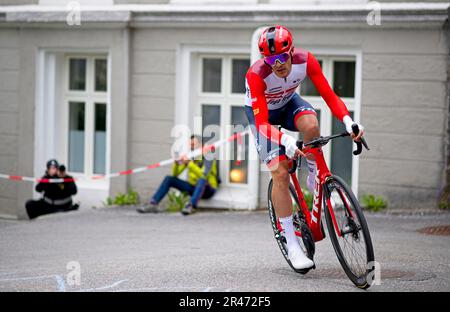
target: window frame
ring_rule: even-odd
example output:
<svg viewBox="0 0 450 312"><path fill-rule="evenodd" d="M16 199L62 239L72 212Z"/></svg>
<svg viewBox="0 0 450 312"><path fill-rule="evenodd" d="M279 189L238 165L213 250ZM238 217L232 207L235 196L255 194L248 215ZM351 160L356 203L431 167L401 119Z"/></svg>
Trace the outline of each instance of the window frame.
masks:
<svg viewBox="0 0 450 312"><path fill-rule="evenodd" d="M63 77L62 82L62 99L63 107L61 116L63 129L62 142L62 159L68 165L69 157L69 103L73 101L85 102L85 121L84 138L85 142L84 159L84 172L74 172L67 166L69 172L72 176L77 177L99 175L94 173L94 168L95 120L95 106L97 103L106 105L107 116L106 121L106 132L105 167L105 175L109 172L109 135L110 127L109 123L110 107L109 91L110 89L110 62L108 53L102 54L68 53L64 55ZM86 59L86 90L69 90L70 60L73 58L81 58ZM107 86L106 91L95 91L95 60L98 59L106 60L107 68L106 66L107 74L106 72Z"/></svg>
<svg viewBox="0 0 450 312"><path fill-rule="evenodd" d="M245 93L232 93L232 60L237 59L241 60L248 59L251 63L250 55L231 53L198 53L198 72L196 84L197 95L195 97L195 115L202 116L202 105L220 105L220 123L221 129L220 138L222 139L232 135L232 129L223 125L231 125L231 115L232 107L244 107ZM203 72L203 59L210 58L221 59L222 63L221 82L221 93L202 92ZM227 187L239 189L244 189L248 188L249 180L245 183L233 183L229 181L230 166L229 161L231 160L224 161L226 155L231 155L231 144L227 144L222 148L218 149L221 161L219 163L219 170L221 175L222 185ZM247 176L250 172L247 167ZM204 127L201 124L201 129ZM202 122L200 117L200 124Z"/></svg>
<svg viewBox="0 0 450 312"><path fill-rule="evenodd" d="M230 64L229 68L230 72L229 74L231 79L229 85L229 95L232 96L238 96L240 100L240 98L242 94L245 94L245 90L244 93L234 93L232 89L233 85L232 86L233 70L232 61L235 60L249 60L249 67L251 66L251 62L250 57L245 57L242 55L238 56L232 57L230 59ZM245 87L245 76L243 83Z"/></svg>

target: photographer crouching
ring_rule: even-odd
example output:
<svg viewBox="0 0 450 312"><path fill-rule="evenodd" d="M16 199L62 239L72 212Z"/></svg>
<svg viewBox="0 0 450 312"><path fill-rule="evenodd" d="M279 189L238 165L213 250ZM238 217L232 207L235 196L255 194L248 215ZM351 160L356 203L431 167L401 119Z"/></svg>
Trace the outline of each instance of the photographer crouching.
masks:
<svg viewBox="0 0 450 312"><path fill-rule="evenodd" d="M59 212L64 212L78 209L80 205L72 203L72 196L77 193L77 188L75 182L72 180L66 182L52 183L40 182L35 186L36 191L43 194L42 198L38 200L30 200L26 202L26 210L30 219L34 219L42 215ZM64 165L59 165L56 159L52 159L47 162L47 169L45 174L41 179L73 179L70 175L66 174L66 169Z"/></svg>

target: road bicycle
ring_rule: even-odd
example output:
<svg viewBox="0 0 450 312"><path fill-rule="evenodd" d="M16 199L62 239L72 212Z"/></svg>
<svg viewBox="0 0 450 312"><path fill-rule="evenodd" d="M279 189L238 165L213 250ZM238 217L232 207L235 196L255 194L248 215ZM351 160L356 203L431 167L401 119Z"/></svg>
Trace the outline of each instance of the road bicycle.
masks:
<svg viewBox="0 0 450 312"><path fill-rule="evenodd" d="M370 287L374 268L374 251L368 226L361 207L350 187L345 183L343 179L331 173L325 161L321 147L325 145L331 140L350 135L346 132L339 134L316 138L306 143L297 140L297 145L305 155L310 154L314 155L317 166L317 170L313 197L312 210L310 211L303 195L297 176L297 168L301 162L301 157L289 160L289 173L292 181L289 186L290 195L293 204L295 233L305 254L312 260L315 253L315 243L325 239L325 234L322 222L322 207L324 211L328 232L337 257L344 271L350 280L359 288L366 289ZM277 243L284 257L292 269L298 273L305 274L311 269L315 269L315 264L312 268L304 269L295 269L289 259L286 242L281 225L276 215L272 200L272 192L273 182L271 178L268 189L268 205L270 218ZM363 146L369 151L369 147L363 137L359 142L355 142L358 148L352 153L359 156ZM352 128L355 134L359 133L358 125L354 124Z"/></svg>

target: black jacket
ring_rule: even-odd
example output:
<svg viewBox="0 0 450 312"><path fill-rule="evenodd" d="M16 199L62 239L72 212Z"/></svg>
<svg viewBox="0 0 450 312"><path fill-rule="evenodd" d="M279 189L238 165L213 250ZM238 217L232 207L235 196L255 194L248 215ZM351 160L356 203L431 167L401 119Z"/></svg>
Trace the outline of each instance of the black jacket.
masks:
<svg viewBox="0 0 450 312"><path fill-rule="evenodd" d="M77 193L77 188L75 182L50 183L39 182L35 188L37 192L42 193L46 197L53 200L62 199L69 197ZM46 173L41 179L46 179L59 178L56 176L51 176ZM66 174L65 178L71 179L72 177Z"/></svg>

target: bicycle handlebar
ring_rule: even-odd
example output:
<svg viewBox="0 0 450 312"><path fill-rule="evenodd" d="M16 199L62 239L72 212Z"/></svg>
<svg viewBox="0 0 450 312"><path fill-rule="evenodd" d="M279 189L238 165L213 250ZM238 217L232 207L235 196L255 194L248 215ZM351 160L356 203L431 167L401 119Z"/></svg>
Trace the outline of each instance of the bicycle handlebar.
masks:
<svg viewBox="0 0 450 312"><path fill-rule="evenodd" d="M362 137L361 136L360 141L355 142L357 146L357 150L353 151L354 156L355 155L357 155L361 154L362 150L362 145L368 150L370 150L365 139ZM357 136L359 133L359 129L357 124L355 122L352 126L353 133Z"/></svg>
<svg viewBox="0 0 450 312"><path fill-rule="evenodd" d="M320 137L312 140L307 143L303 143L303 141L297 141L296 143L298 148L301 150L305 147L311 146L309 147L315 148L326 145L330 140L340 137L351 136L347 131L342 133L325 137L320 136ZM367 150L370 150L365 139L361 136L360 141L355 142L357 149L353 153L354 156L361 154L363 145ZM290 174L294 173L296 170L301 157L301 156L297 159L293 159L293 164L289 170L288 170ZM358 126L355 122L352 126L353 133L358 136L359 130Z"/></svg>

